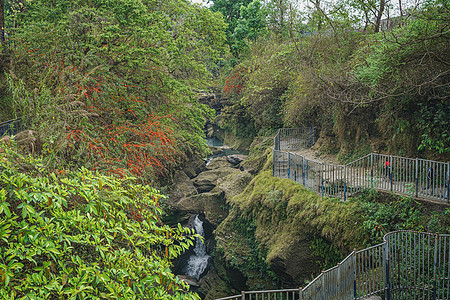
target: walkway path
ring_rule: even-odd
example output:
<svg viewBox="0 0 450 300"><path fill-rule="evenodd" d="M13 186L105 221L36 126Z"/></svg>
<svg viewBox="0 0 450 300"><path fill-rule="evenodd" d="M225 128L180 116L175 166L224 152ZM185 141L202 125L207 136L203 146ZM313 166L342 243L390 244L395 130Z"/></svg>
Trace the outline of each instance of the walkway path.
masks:
<svg viewBox="0 0 450 300"><path fill-rule="evenodd" d="M312 143L306 143L304 138L297 135L295 130L291 136L285 129L283 137L275 137L274 162L273 176L291 179L324 196L340 198L345 201L348 197L365 189L372 188L404 195L409 195L439 203L450 203L450 188L445 182L450 176L450 163L372 153L344 165L339 163L336 155L321 155L307 146Z"/></svg>

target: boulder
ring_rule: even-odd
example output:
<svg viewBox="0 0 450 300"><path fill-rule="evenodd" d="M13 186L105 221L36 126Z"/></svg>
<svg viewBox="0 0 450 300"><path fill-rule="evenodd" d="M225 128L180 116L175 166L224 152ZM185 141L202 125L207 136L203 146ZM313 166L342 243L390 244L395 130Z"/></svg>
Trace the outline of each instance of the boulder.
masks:
<svg viewBox="0 0 450 300"><path fill-rule="evenodd" d="M200 285L199 281L195 278L187 275L177 275L178 278L188 284L189 286L194 287L199 287Z"/></svg>
<svg viewBox="0 0 450 300"><path fill-rule="evenodd" d="M227 216L228 212L225 206L225 194L222 190L217 190L213 192L199 194L184 198L179 201L176 205L176 209L187 212L194 213L204 213L206 219L213 227L217 227L220 222Z"/></svg>
<svg viewBox="0 0 450 300"><path fill-rule="evenodd" d="M221 147L209 146L210 149L212 153L212 155L220 155L223 151L224 149Z"/></svg>
<svg viewBox="0 0 450 300"><path fill-rule="evenodd" d="M225 167L232 167L233 165L229 162L228 161L226 157L217 157L213 159L206 165L206 169L208 170L212 170Z"/></svg>
<svg viewBox="0 0 450 300"><path fill-rule="evenodd" d="M235 268L230 264L226 264L220 256L215 256L214 260L208 273L204 277L200 278L200 288L196 291L201 297L201 299L210 300L240 294L240 291L247 290L249 289L246 283L247 279L241 271Z"/></svg>
<svg viewBox="0 0 450 300"><path fill-rule="evenodd" d="M226 160L231 164L234 166L238 165L239 164L248 157L246 156L248 155L234 154L226 157Z"/></svg>
<svg viewBox="0 0 450 300"><path fill-rule="evenodd" d="M173 184L172 189L169 193L169 201L172 203L176 202L183 198L191 196L197 194L197 191L193 184L192 180L189 178L183 170L179 170L175 172L174 177L174 186Z"/></svg>
<svg viewBox="0 0 450 300"><path fill-rule="evenodd" d="M231 167L222 167L213 170L209 170L201 173L194 179L193 183L198 192L199 193L203 193L211 191L222 179L229 175L240 171L236 169Z"/></svg>
<svg viewBox="0 0 450 300"><path fill-rule="evenodd" d="M224 144L229 145L232 149L241 150L247 150L249 149L251 144L252 144L253 138L240 138L230 132L229 132L225 134L225 138L223 139L224 143Z"/></svg>
<svg viewBox="0 0 450 300"><path fill-rule="evenodd" d="M236 196L244 191L245 187L249 184L253 177L250 173L246 171L241 171L243 172L238 172L230 174L225 178L219 182L215 189L219 189L224 191L227 198Z"/></svg>
<svg viewBox="0 0 450 300"><path fill-rule="evenodd" d="M306 239L299 239L295 241L291 241L281 249L277 249L277 254L272 257L268 261L271 269L281 281L283 286L287 288L294 288L299 286L303 282L310 279L310 274L320 274L320 269L317 263L320 259L311 248L310 242Z"/></svg>
<svg viewBox="0 0 450 300"><path fill-rule="evenodd" d="M205 170L206 170L205 165L205 161L202 159L197 157L197 158L191 160L185 163L183 170L187 176L191 179L197 176L197 175Z"/></svg>

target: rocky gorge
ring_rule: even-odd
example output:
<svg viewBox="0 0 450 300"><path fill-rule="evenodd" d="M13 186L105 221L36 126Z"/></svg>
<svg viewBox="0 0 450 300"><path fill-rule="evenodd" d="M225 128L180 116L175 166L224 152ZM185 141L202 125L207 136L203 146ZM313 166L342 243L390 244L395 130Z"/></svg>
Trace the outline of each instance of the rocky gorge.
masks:
<svg viewBox="0 0 450 300"><path fill-rule="evenodd" d="M194 252L194 248L174 262L173 272L189 283L193 291L197 292L203 299L211 300L237 294L244 290L266 290L282 288L296 288L304 286L322 271L334 266L353 250L365 248L370 242L371 237L367 227L367 204L362 201L371 201L370 207L392 201L394 206L409 200L395 199L391 196L372 192L363 196L370 200L360 200L356 199L343 202L336 199L323 197L288 179L273 177L272 151L273 137L256 137L251 144L248 156L231 154L225 156L221 148L211 148L216 157L208 163L201 159L192 159L181 169L176 172L175 182L166 201L170 211L169 219L175 224L180 223L184 226L195 227L192 222L197 219L202 222L208 265L197 278L186 276L186 263Z"/></svg>
<svg viewBox="0 0 450 300"><path fill-rule="evenodd" d="M229 213L229 199L243 191L254 176L241 163L246 159L247 155L237 153L246 153L246 151L234 151L226 146L210 146L212 154L206 161L199 158L191 160L184 165L182 169L176 171L174 178L174 184L169 193L167 204L170 209L170 218L174 223L179 222L184 226L193 227L193 222L196 217L202 221L204 229L204 241L208 253L213 254L213 257L209 259L208 266L198 278L186 275L186 266L189 258L193 253L194 249L181 256L174 264L174 272L191 285L192 289L196 291L204 298L209 299L207 289L218 281L221 276L219 270L233 273L231 277L236 278L235 270L224 270L222 264L214 254L216 241L213 232L225 219ZM246 286L237 284L238 289ZM229 288L225 292L230 292Z"/></svg>
<svg viewBox="0 0 450 300"><path fill-rule="evenodd" d="M272 208L266 205L254 206L264 217L270 218L270 222L276 228L266 228L269 224L267 220L258 220L258 216L239 205L240 198L247 193L259 193L256 180L271 167L271 138L261 138L254 141L249 155L236 154L224 155L222 147L210 147L215 157L207 163L201 159L193 159L175 174L175 183L169 193L167 204L170 208L170 218L173 222L192 227L194 218L200 218L204 227L204 240L209 258L208 265L198 279L186 275L186 264L194 250L189 251L174 262L173 271L189 284L204 299L212 299L238 293L242 290L299 286L309 276L320 271L316 262L318 258L309 246L309 241L306 234L295 236L288 244L278 248L272 256L268 257L271 246L261 236L261 231L271 232L274 237L281 235L283 228L275 224L280 216L279 210L285 210L287 207L281 199L271 199L272 202L280 200L280 204L272 203ZM291 230L290 235L296 235L301 228ZM271 192L269 196L276 196L277 192Z"/></svg>

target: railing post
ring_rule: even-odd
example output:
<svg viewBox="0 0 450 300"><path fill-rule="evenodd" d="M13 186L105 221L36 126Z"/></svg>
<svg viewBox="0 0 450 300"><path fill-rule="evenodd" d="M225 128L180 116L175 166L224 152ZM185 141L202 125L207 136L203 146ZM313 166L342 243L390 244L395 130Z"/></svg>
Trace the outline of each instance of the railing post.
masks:
<svg viewBox="0 0 450 300"><path fill-rule="evenodd" d="M245 300L245 291L242 291L241 296L241 300Z"/></svg>
<svg viewBox="0 0 450 300"><path fill-rule="evenodd" d="M388 241L386 241L382 248L383 250L383 255L385 263L385 267L383 269L384 276L385 282L385 294L386 300L390 300L390 290L389 271L389 248Z"/></svg>
<svg viewBox="0 0 450 300"><path fill-rule="evenodd" d="M320 174L321 186L321 195L323 199L324 196L324 183L323 176L324 166L321 162Z"/></svg>
<svg viewBox="0 0 450 300"><path fill-rule="evenodd" d="M288 175L288 180L290 177L291 162L290 156L291 154L289 151L288 153L288 173L287 171Z"/></svg>
<svg viewBox="0 0 450 300"><path fill-rule="evenodd" d="M307 187L306 182L308 174L306 173L308 172L307 167L307 159L304 159L304 186Z"/></svg>
<svg viewBox="0 0 450 300"><path fill-rule="evenodd" d="M371 188L375 187L374 186L373 171L373 153L371 153L370 167L371 169L371 177L370 182L371 180Z"/></svg>
<svg viewBox="0 0 450 300"><path fill-rule="evenodd" d="M433 281L433 300L437 300L436 289L437 280L436 275L437 266L438 252L438 241L439 235L437 232L435 235L435 243L434 256Z"/></svg>
<svg viewBox="0 0 450 300"><path fill-rule="evenodd" d="M273 153L273 177L275 177L275 162L276 164L275 155L275 148L274 146Z"/></svg>
<svg viewBox="0 0 450 300"><path fill-rule="evenodd" d="M357 290L356 273L356 268L357 270L356 261L356 257L355 253L356 249L354 249L352 253L352 257L353 273L353 295L354 299L357 299Z"/></svg>
<svg viewBox="0 0 450 300"><path fill-rule="evenodd" d="M343 181L344 183L344 201L346 201L346 191L347 187L346 178L346 166L344 166L344 177L343 175L344 179Z"/></svg>
<svg viewBox="0 0 450 300"><path fill-rule="evenodd" d="M320 300L321 299L326 299L326 295L325 286L324 273L326 272L322 271L321 276L321 283L322 291Z"/></svg>
<svg viewBox="0 0 450 300"><path fill-rule="evenodd" d="M302 183L305 187L305 159L302 155Z"/></svg>
<svg viewBox="0 0 450 300"><path fill-rule="evenodd" d="M303 300L303 292L302 287L299 287L299 300Z"/></svg>
<svg viewBox="0 0 450 300"><path fill-rule="evenodd" d="M447 171L445 175L446 193L447 202L450 203L450 164L448 161L447 166Z"/></svg>
<svg viewBox="0 0 450 300"><path fill-rule="evenodd" d="M337 270L337 281L336 283L337 287L337 291L336 295L341 295L342 291L341 286L341 265L340 263L336 264L338 265Z"/></svg>
<svg viewBox="0 0 450 300"><path fill-rule="evenodd" d="M416 158L415 173L415 183L416 193L416 197L418 197L419 186L418 183L418 158Z"/></svg>
<svg viewBox="0 0 450 300"><path fill-rule="evenodd" d="M391 186L390 190L392 193L393 189L393 176L392 172L393 170L392 159L392 155L390 155L389 160L389 178Z"/></svg>
<svg viewBox="0 0 450 300"><path fill-rule="evenodd" d="M322 176L321 183L321 189L322 199L324 196L324 181Z"/></svg>

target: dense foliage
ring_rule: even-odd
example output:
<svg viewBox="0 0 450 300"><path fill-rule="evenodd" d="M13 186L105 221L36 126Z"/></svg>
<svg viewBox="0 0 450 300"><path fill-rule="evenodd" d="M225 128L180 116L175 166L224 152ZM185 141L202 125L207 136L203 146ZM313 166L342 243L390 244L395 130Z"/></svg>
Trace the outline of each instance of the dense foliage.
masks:
<svg viewBox="0 0 450 300"><path fill-rule="evenodd" d="M159 219L162 212L158 205L161 195L153 188L137 184L133 178L117 179L92 172L84 168L73 172L49 172L42 160L22 155L7 147L1 146L0 154L0 298L5 299L191 299L198 299L197 295L187 293L188 286L170 272L170 261L194 243L191 230L180 227L172 228L163 225Z"/></svg>
<svg viewBox="0 0 450 300"><path fill-rule="evenodd" d="M311 124L320 128L322 138L319 143L325 151L341 152L344 156L364 146L369 147L369 151L385 152L414 156L418 155L445 159L450 153L449 57L450 53L448 28L450 12L448 0L427 1L416 7L411 7L400 17L387 17L376 2L359 9L357 3L338 3L339 10L334 6L325 6L316 1L304 18L295 15L293 5L285 13L285 35L277 35L274 30L253 43L247 38L250 46L237 65L225 74L223 91L242 112L237 116L226 109L221 118L226 128L255 128L248 134L257 135L281 127L292 127ZM370 13L378 14L383 13L379 24L369 24Z"/></svg>
<svg viewBox="0 0 450 300"><path fill-rule="evenodd" d="M169 173L176 160L182 161L186 153L207 151L202 138L205 118L211 114L210 109L196 100L194 91L205 86L225 50L225 24L220 15L202 7L183 1L94 0L90 1L25 1L19 10L9 11L7 15L9 39L9 45L5 50L9 55L10 63L3 67L8 75L8 84L16 117L24 117L31 123L29 128L36 131L43 143L43 151L50 154L49 162L56 166L85 166L90 169L95 169L117 174L132 174L151 181Z"/></svg>

